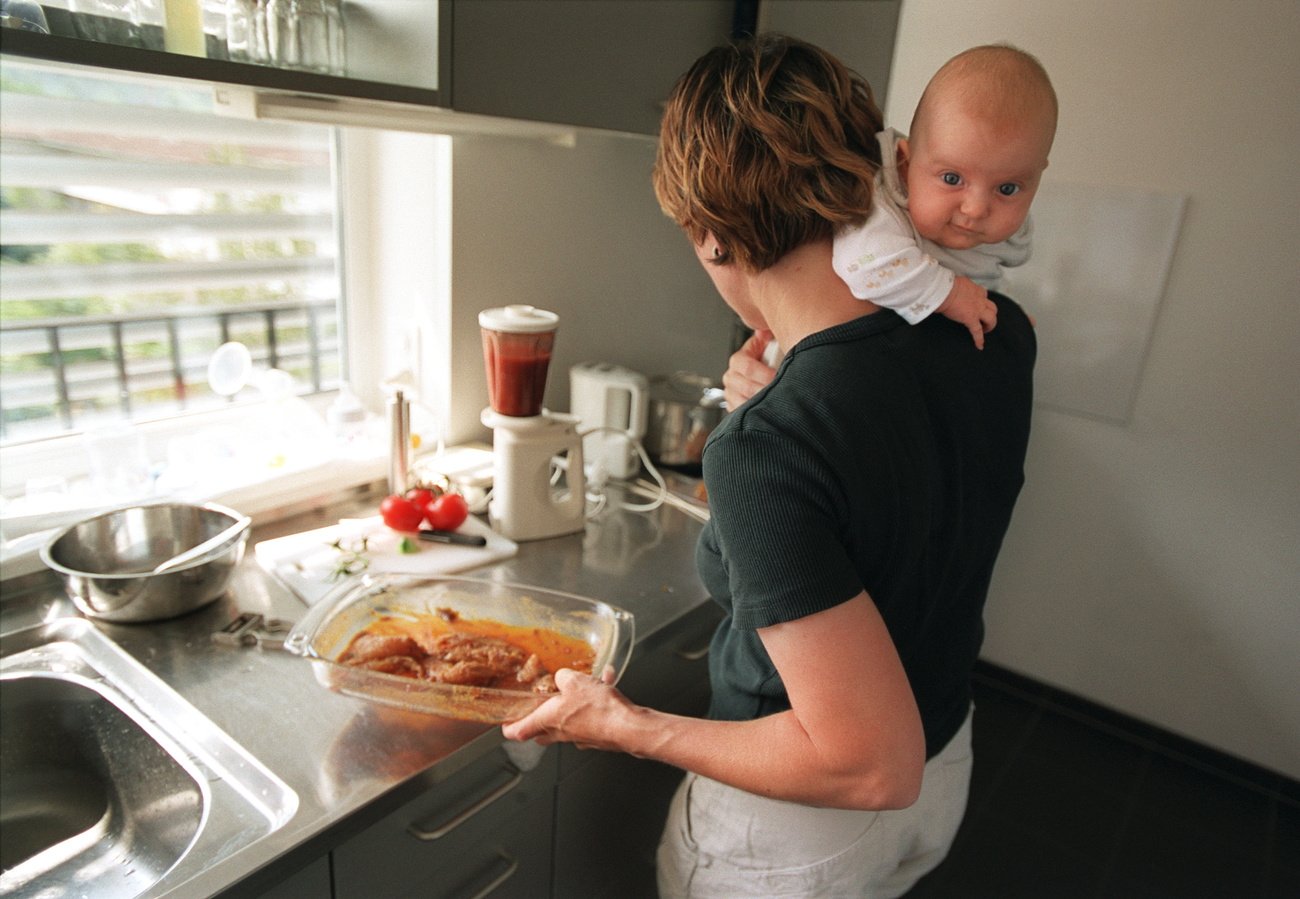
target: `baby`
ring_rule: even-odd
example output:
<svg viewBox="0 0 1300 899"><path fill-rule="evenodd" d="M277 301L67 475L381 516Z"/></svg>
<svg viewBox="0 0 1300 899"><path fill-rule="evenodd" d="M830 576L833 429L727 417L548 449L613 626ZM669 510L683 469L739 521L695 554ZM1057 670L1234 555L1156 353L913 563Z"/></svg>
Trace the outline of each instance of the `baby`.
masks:
<svg viewBox="0 0 1300 899"><path fill-rule="evenodd" d="M997 287L1003 267L1023 264L1029 257L1032 226L1028 216L1054 138L1057 116L1056 96L1044 67L1031 55L1006 45L971 48L948 61L929 82L916 109L908 138L888 128L879 133L883 165L876 177L873 210L864 225L843 229L833 240L833 267L857 297L896 311L913 325L935 311L968 327L980 349L986 332L996 325L996 308L986 291Z"/></svg>

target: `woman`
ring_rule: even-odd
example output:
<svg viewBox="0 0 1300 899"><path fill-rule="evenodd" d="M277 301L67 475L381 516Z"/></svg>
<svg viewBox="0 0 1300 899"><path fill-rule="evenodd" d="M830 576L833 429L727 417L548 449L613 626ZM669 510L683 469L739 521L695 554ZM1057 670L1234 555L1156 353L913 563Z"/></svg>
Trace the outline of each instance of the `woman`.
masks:
<svg viewBox="0 0 1300 899"><path fill-rule="evenodd" d="M696 551L702 581L727 613L709 654L713 701L708 720L673 716L633 705L611 686L570 671L556 675L561 694L503 732L508 737L616 750L676 765L689 772L673 802L658 858L662 896L898 896L945 855L964 811L970 768L970 674L982 637L981 611L993 565L1021 484L1029 421L1034 340L1019 307L999 296L998 325L978 352L961 326L936 316L916 326L853 297L831 268L831 240L837 226L862 222L870 208L880 117L867 86L830 55L794 39L768 36L706 53L679 82L665 111L654 178L660 205L682 226L721 296L746 324L790 348L774 380L726 418L710 438L703 461L712 515Z"/></svg>

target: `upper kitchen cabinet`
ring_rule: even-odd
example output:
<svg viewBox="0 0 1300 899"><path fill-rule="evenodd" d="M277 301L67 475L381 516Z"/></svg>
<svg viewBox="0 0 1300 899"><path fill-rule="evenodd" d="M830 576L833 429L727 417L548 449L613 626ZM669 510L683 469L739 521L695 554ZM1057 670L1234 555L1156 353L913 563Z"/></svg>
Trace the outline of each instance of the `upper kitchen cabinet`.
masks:
<svg viewBox="0 0 1300 899"><path fill-rule="evenodd" d="M451 104L457 111L646 134L657 133L664 103L677 80L700 54L730 38L736 6L735 0L548 0L458 0L451 4Z"/></svg>
<svg viewBox="0 0 1300 899"><path fill-rule="evenodd" d="M871 87L878 106L884 110L902 0L762 0L759 24L760 29L790 34L824 48L862 76ZM897 126L905 129L906 122Z"/></svg>
<svg viewBox="0 0 1300 899"><path fill-rule="evenodd" d="M737 21L801 37L828 48L867 78L883 107L900 0L447 0L346 0L341 5L346 61L344 71L331 74L286 64L257 64L230 58L221 14L205 18L206 56L163 51L161 39L135 46L83 39L67 0L51 0L46 6L51 34L39 34L8 27L0 30L5 54L156 75L174 76L251 89L251 113L256 116L295 117L338 124L386 121L385 127L438 131L494 127L481 116L496 117L501 127L526 128L525 122L657 134L664 101L681 74L704 52L730 38ZM263 8L295 10L297 0L260 0ZM452 122L447 110L474 115L468 122ZM290 109L270 112L287 97Z"/></svg>
<svg viewBox="0 0 1300 899"><path fill-rule="evenodd" d="M700 55L730 38L738 22L799 37L828 49L867 79L879 105L884 106L901 0L566 0L458 0L443 4L451 60L443 95L457 111L646 134L657 134L664 102L678 79Z"/></svg>
<svg viewBox="0 0 1300 899"><path fill-rule="evenodd" d="M697 56L730 36L736 0L346 0L341 7L346 49L346 72L336 74L230 59L220 35L208 34L206 57L162 51L162 39L133 46L85 38L63 0L48 5L50 35L3 28L5 54L251 88L259 96L319 97L326 116L341 100L384 101L516 120L650 134L657 131L663 103L676 80Z"/></svg>
<svg viewBox="0 0 1300 899"><path fill-rule="evenodd" d="M260 63L233 58L228 48L226 21L215 4L203 6L215 12L204 17L205 53L166 52L163 37L151 36L146 28L99 29L95 39L87 39L88 27L81 14L70 12L69 0L59 0L43 5L49 34L12 27L0 28L0 49L7 55L151 75L180 77L219 85L248 87L267 94L308 95L401 103L429 107L450 105L445 92L450 55L447 48L451 35L438 25L449 16L450 0L346 0L341 6L346 61L336 73L284 61ZM260 0L263 17L268 9L297 10L292 0ZM263 40L276 42L262 25ZM259 4L249 0L245 7L255 10ZM263 47L263 54L275 55Z"/></svg>
<svg viewBox="0 0 1300 899"><path fill-rule="evenodd" d="M878 103L883 109L902 0L546 0L456 0L443 6L450 18L450 79L444 91L457 111L646 134L657 134L665 100L680 76L707 50L728 40L738 25L788 34L824 47L865 77Z"/></svg>

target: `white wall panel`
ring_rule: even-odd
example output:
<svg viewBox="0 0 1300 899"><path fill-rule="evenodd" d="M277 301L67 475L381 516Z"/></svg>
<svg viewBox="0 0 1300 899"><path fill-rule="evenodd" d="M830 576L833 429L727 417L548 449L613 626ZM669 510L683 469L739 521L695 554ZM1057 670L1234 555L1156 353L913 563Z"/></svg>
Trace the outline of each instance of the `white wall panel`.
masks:
<svg viewBox="0 0 1300 899"><path fill-rule="evenodd" d="M1127 416L1111 421L1041 406L1036 413L1027 484L1000 561L988 607L985 657L1293 777L1300 777L1300 423L1300 241L1293 226L1300 195L1294 160L1300 141L1300 117L1284 99L1300 93L1300 6L1289 0L1255 0L1227 5L1209 0L1096 0L1085 5L1018 0L905 0L886 121L906 124L929 76L951 55L975 44L1006 39L1038 55L1051 73L1060 98L1061 121L1045 183L1187 196L1186 210ZM1115 322L1093 308L1099 334ZM1051 374L1063 360L1046 357L1039 372ZM1042 351L1056 353L1045 324Z"/></svg>

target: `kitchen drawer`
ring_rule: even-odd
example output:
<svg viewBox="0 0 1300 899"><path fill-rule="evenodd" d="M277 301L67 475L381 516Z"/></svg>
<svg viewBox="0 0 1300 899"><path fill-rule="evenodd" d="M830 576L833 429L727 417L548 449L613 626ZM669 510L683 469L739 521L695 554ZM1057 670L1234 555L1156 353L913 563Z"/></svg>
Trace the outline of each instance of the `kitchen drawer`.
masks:
<svg viewBox="0 0 1300 899"><path fill-rule="evenodd" d="M332 899L329 860L328 855L323 855L284 880L279 884L261 894L257 899Z"/></svg>
<svg viewBox="0 0 1300 899"><path fill-rule="evenodd" d="M431 899L488 896L498 899L535 899L549 895L550 885L556 751L547 751L537 767L525 773L515 767L499 748L333 850L334 899L400 899L405 896Z"/></svg>

